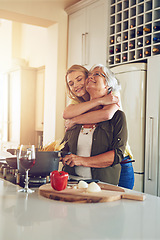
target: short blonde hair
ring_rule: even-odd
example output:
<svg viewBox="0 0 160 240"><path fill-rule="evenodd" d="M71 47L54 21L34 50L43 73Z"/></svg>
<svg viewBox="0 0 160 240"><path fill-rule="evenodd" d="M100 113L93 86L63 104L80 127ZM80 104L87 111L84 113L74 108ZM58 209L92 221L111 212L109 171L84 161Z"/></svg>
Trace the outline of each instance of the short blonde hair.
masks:
<svg viewBox="0 0 160 240"><path fill-rule="evenodd" d="M84 99L82 97L78 97L74 95L70 89L69 85L68 84L67 78L68 74L69 74L76 71L82 72L85 76L85 80L86 78L87 80L88 74L89 71L84 67L80 65L74 64L76 65L72 65L67 71L65 77L67 91L69 98L80 101L80 102L84 102Z"/></svg>

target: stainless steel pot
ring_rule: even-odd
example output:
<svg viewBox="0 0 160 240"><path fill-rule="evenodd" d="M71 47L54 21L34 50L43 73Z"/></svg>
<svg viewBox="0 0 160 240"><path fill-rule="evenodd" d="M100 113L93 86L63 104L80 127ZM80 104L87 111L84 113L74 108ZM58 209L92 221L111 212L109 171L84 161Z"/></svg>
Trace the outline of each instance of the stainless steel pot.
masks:
<svg viewBox="0 0 160 240"><path fill-rule="evenodd" d="M61 156L59 151L54 151L48 152L50 151L45 152L41 151L36 151L36 158L35 165L31 168L29 172L29 176L33 176L38 177L38 176L45 177L50 175L50 171L51 172L55 170L58 170L59 165L59 161L60 157ZM18 150L17 153L17 167L20 173L23 175L25 174L25 170L19 165L18 156Z"/></svg>
<svg viewBox="0 0 160 240"><path fill-rule="evenodd" d="M51 172L55 170L58 170L59 166L59 160L62 155L62 152L58 151L50 151L45 152L36 150L36 158L35 165L31 168L29 172L29 176L33 177L33 176L37 177L42 176L40 177L45 177L50 175L50 171ZM18 169L19 173L23 175L25 175L25 171L19 164L18 158L19 154L19 150L15 149L8 149L7 151L13 154L16 154L17 156L18 157L10 158L6 159L6 160L10 167L17 169Z"/></svg>

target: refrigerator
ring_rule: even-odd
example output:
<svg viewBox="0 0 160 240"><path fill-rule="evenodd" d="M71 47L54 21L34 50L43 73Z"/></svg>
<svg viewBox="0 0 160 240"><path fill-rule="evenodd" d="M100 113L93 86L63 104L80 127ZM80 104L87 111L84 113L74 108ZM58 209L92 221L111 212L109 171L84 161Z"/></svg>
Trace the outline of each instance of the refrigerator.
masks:
<svg viewBox="0 0 160 240"><path fill-rule="evenodd" d="M146 130L145 153L145 175L144 188L144 192L155 195L160 197L160 142L160 55L156 55L149 58L147 64L147 82L146 113Z"/></svg>
<svg viewBox="0 0 160 240"><path fill-rule="evenodd" d="M134 173L135 179L134 190L144 192L144 177L145 155L145 135L146 101L146 85L147 67L147 63L129 63L127 64L121 65L111 68L111 71L115 74L121 85L121 89L120 94L122 109L125 113L127 122L128 132L128 142L132 152L134 161L133 163Z"/></svg>

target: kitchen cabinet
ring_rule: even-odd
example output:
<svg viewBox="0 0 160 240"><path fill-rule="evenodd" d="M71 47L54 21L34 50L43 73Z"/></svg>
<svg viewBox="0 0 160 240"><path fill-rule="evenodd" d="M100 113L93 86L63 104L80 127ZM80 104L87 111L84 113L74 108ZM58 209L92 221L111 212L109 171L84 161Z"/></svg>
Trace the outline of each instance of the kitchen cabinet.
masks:
<svg viewBox="0 0 160 240"><path fill-rule="evenodd" d="M144 191L147 193L159 196L160 198L160 174L159 176L160 170L160 83L159 79L160 73L160 55L156 55L158 56L153 56L148 59L147 68L147 94L146 99L147 103L146 114L146 128L145 151L145 186Z"/></svg>
<svg viewBox="0 0 160 240"><path fill-rule="evenodd" d="M88 68L88 69L92 66L97 63L102 63L100 64L106 65L107 48L107 42L108 16L109 16L108 11L108 2L105 0L101 0L99 1L81 1L66 10L69 15L69 21L68 44L68 67L74 64L80 64Z"/></svg>
<svg viewBox="0 0 160 240"><path fill-rule="evenodd" d="M7 75L8 86L6 89L7 103L6 106L7 117L6 122L6 129L7 135L6 139L4 139L6 143L6 147L9 147L11 143L17 145L22 144L35 144L35 101L36 73L36 69L28 67L17 66L9 71L10 72L5 73L5 79ZM4 145L5 147L5 142Z"/></svg>
<svg viewBox="0 0 160 240"><path fill-rule="evenodd" d="M35 130L38 131L43 131L44 119L44 92L45 76L45 68L44 66L37 69L36 86L36 105L35 126Z"/></svg>

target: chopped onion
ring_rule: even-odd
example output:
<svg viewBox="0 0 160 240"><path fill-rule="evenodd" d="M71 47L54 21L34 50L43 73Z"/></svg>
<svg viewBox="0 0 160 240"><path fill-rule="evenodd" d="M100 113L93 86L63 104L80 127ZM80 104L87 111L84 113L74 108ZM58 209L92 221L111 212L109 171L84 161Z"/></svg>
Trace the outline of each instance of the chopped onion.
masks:
<svg viewBox="0 0 160 240"><path fill-rule="evenodd" d="M81 180L80 182L79 180L78 187L79 188L88 188L88 185L85 181Z"/></svg>
<svg viewBox="0 0 160 240"><path fill-rule="evenodd" d="M89 193L94 192L100 192L101 190L100 186L96 183L94 182L93 182L88 185L87 192L91 192Z"/></svg>

